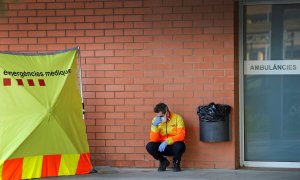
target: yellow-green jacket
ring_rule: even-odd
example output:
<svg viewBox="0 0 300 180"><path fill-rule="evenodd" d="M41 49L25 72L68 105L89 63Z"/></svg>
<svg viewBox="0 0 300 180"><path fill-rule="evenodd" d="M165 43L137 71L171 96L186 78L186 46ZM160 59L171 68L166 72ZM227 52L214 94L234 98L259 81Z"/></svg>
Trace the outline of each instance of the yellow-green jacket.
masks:
<svg viewBox="0 0 300 180"><path fill-rule="evenodd" d="M168 145L170 145L178 141L184 141L185 137L185 127L183 119L180 115L174 113L170 113L170 117L169 118L165 123L161 123L157 126L151 125L150 140L153 142L162 142L166 140ZM152 120L152 124L154 122L156 117L155 116Z"/></svg>

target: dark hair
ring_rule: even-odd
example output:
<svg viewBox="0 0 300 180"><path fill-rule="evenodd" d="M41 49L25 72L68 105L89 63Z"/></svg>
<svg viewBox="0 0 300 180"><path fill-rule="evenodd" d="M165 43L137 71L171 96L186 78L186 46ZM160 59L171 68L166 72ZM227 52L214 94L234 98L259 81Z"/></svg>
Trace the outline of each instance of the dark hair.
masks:
<svg viewBox="0 0 300 180"><path fill-rule="evenodd" d="M167 114L166 113L168 109L167 105L163 103L161 103L157 104L154 108L154 112L157 113L162 112L163 114Z"/></svg>

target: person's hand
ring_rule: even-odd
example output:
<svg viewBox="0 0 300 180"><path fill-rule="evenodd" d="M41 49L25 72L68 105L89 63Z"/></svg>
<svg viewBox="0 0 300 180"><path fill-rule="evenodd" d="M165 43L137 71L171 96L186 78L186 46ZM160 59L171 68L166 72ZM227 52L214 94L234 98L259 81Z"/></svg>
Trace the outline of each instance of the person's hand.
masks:
<svg viewBox="0 0 300 180"><path fill-rule="evenodd" d="M158 126L162 121L160 116L157 116L155 120L152 124L155 126Z"/></svg>
<svg viewBox="0 0 300 180"><path fill-rule="evenodd" d="M158 149L158 151L163 152L165 149L167 145L167 141L165 141L161 143Z"/></svg>

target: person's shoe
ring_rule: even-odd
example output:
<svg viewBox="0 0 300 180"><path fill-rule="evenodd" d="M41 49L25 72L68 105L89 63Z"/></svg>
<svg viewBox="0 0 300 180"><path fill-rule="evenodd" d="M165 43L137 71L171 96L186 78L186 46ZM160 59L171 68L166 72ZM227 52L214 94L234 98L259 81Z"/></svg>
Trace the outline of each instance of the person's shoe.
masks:
<svg viewBox="0 0 300 180"><path fill-rule="evenodd" d="M181 171L180 162L179 160L174 160L173 163L173 170L174 172L178 172Z"/></svg>
<svg viewBox="0 0 300 180"><path fill-rule="evenodd" d="M160 164L158 170L159 171L166 171L167 166L169 166L170 162L166 159L162 160L160 160Z"/></svg>

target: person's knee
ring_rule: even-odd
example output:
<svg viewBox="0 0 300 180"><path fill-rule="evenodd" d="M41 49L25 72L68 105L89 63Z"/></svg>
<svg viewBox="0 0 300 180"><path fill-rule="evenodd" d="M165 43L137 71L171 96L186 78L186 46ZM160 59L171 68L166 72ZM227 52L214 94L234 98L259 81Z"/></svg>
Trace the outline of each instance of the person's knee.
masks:
<svg viewBox="0 0 300 180"><path fill-rule="evenodd" d="M179 142L175 142L173 145L173 148L180 152L183 152L181 153L185 152L186 147L184 142L180 141Z"/></svg>
<svg viewBox="0 0 300 180"><path fill-rule="evenodd" d="M156 144L155 142L150 142L146 145L146 149L149 153L152 152L153 152L154 148L155 150Z"/></svg>

